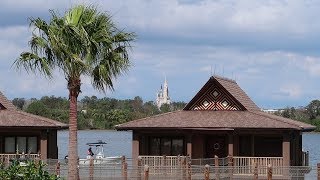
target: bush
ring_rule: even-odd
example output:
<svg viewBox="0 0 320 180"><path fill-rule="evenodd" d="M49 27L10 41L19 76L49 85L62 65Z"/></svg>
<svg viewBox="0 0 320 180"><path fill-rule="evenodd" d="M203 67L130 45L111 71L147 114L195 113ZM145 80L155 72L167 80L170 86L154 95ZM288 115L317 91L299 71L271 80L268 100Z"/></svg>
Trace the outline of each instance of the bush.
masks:
<svg viewBox="0 0 320 180"><path fill-rule="evenodd" d="M1 179L6 180L53 180L57 180L61 179L59 178L55 175L50 173L44 169L46 165L41 160L38 164L33 161L28 161L25 166L21 166L19 161L14 160L10 165L11 166L5 167L2 163L0 166L0 175Z"/></svg>

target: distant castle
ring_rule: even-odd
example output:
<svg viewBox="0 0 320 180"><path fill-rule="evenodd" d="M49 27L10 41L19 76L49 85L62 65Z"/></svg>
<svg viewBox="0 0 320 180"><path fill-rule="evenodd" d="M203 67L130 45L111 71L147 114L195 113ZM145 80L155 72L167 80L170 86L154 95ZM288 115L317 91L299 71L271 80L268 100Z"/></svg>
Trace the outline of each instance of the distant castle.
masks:
<svg viewBox="0 0 320 180"><path fill-rule="evenodd" d="M164 104L169 104L171 103L169 95L168 84L166 78L165 79L163 86L163 88L161 84L161 87L157 94L156 101L157 107L159 108Z"/></svg>

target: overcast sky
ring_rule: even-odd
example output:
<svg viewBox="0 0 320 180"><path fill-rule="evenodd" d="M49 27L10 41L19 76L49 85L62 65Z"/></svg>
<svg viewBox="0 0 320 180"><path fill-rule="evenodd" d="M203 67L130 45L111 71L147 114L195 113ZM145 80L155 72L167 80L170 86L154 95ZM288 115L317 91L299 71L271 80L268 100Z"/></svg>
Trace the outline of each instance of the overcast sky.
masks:
<svg viewBox="0 0 320 180"><path fill-rule="evenodd" d="M102 94L92 88L90 82L87 78L83 78L82 93L80 98L86 95L95 95L99 97L132 98L139 95L145 100L154 100L157 91L166 76L168 80L170 95L173 101L189 101L208 79L212 72L218 75L234 79L261 108L278 108L290 106L306 106L311 100L320 98L320 23L319 19L320 1L312 0L267 0L263 1L235 0L224 1L218 0L95 0L88 3L84 1L58 0L0 0L0 89L10 100L16 97L37 98L46 95L51 95L67 97L66 81L58 72L50 82L38 76L17 71L12 65L21 52L28 50L28 41L32 35L29 27L28 17L37 17L49 19L49 9L54 9L62 14L75 3L84 3L96 5L100 11L105 11L112 15L119 28L135 32L138 36L130 53L133 65L127 74L116 80L115 91Z"/></svg>

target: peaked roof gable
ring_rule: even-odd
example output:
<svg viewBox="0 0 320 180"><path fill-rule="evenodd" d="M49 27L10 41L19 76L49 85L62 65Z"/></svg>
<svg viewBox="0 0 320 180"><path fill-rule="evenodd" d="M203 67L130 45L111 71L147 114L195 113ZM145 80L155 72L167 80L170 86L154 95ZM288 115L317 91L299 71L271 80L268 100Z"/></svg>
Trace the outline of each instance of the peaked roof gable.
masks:
<svg viewBox="0 0 320 180"><path fill-rule="evenodd" d="M216 110L214 111L221 110L238 111L251 110L260 110L256 105L238 85L235 81L217 76L212 76L207 82L194 97L186 106L183 110Z"/></svg>
<svg viewBox="0 0 320 180"><path fill-rule="evenodd" d="M2 108L12 110L16 110L15 106L13 105L11 101L10 101L3 95L1 91L0 92L0 111Z"/></svg>

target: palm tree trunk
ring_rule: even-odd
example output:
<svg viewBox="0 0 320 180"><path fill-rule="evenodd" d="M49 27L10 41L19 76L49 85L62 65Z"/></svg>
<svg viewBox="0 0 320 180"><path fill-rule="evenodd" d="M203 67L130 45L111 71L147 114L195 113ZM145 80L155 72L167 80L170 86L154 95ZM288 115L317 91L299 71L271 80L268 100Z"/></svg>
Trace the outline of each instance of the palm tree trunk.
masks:
<svg viewBox="0 0 320 180"><path fill-rule="evenodd" d="M68 158L68 179L72 180L76 180L79 179L78 164L78 157L77 138L77 98L79 93L75 87L71 85L71 87L69 86L69 98L70 103L69 120L69 139Z"/></svg>

